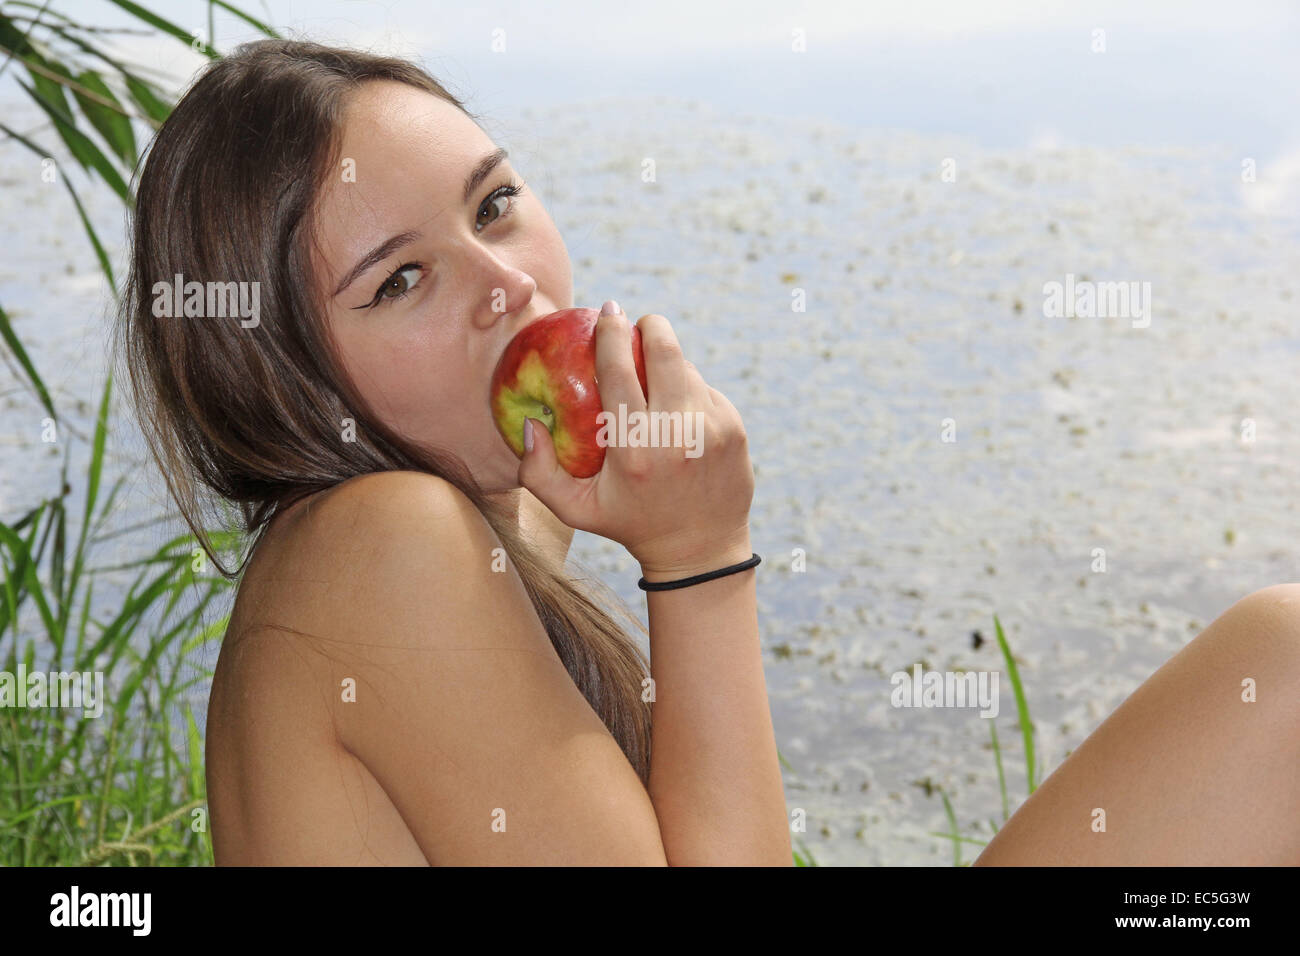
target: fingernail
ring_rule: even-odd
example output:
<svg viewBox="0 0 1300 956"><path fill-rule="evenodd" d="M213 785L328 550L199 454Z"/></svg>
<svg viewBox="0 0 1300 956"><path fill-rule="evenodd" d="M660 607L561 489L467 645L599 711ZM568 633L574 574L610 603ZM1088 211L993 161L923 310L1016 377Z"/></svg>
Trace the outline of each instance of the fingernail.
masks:
<svg viewBox="0 0 1300 956"><path fill-rule="evenodd" d="M619 314L621 310L617 302L611 299L604 302L601 311L601 315L612 315Z"/></svg>
<svg viewBox="0 0 1300 956"><path fill-rule="evenodd" d="M532 419L526 417L523 430L525 450L527 452L532 452L534 441Z"/></svg>

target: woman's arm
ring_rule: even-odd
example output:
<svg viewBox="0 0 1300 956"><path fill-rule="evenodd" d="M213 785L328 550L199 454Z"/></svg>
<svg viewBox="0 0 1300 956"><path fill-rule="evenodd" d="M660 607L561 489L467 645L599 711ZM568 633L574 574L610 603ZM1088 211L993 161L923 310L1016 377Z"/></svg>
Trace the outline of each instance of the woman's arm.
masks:
<svg viewBox="0 0 1300 956"><path fill-rule="evenodd" d="M647 592L654 698L649 786L668 862L673 865L793 865L783 788L763 672L757 620L755 568L679 589ZM752 554L747 528L743 538L692 566L667 572L645 571L648 582L677 579L746 561Z"/></svg>
<svg viewBox="0 0 1300 956"><path fill-rule="evenodd" d="M725 395L710 386L685 357L667 318L654 313L638 320L649 388L643 392L632 360L632 325L612 301L606 303L596 327L596 376L605 413L644 416L652 425L680 415L681 429L650 433L651 441L610 442L599 474L576 480L559 466L553 438L545 425L528 426L518 480L567 525L623 543L650 581L674 580L749 559L749 514L756 482L742 416ZM746 571L672 591L649 593L651 676L655 682L652 721L650 791L668 859L673 863L792 865L788 824L761 663L753 572ZM686 449L684 430L692 421L698 441Z"/></svg>

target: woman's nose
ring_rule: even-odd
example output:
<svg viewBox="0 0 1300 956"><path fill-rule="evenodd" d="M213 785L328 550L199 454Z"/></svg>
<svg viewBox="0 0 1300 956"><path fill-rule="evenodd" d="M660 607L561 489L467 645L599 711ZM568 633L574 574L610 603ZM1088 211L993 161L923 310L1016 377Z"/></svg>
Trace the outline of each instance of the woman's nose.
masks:
<svg viewBox="0 0 1300 956"><path fill-rule="evenodd" d="M501 315L518 311L528 305L537 289L537 282L529 273L513 266L496 256L489 253L486 257L481 271L483 304L476 313L482 316L481 322L486 326L496 321Z"/></svg>

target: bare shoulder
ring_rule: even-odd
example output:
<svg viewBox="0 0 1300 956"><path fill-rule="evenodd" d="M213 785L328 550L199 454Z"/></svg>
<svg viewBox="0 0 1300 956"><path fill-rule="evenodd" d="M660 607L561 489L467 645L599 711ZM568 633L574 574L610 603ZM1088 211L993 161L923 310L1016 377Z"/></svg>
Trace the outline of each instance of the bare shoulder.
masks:
<svg viewBox="0 0 1300 956"><path fill-rule="evenodd" d="M414 471L396 470L375 472L357 476L342 483L321 498L322 513L362 509L382 517L393 517L403 515L405 509L415 506L435 514L446 515L466 509L475 510L469 499L451 482L432 474Z"/></svg>
<svg viewBox="0 0 1300 956"><path fill-rule="evenodd" d="M287 536L301 548L323 559L349 559L357 549L372 548L379 542L386 544L388 549L417 546L422 533L438 529L448 532L479 531L490 534L490 526L473 504L455 485L434 475L411 471L373 472L352 478L306 502L287 530Z"/></svg>
<svg viewBox="0 0 1300 956"><path fill-rule="evenodd" d="M462 571L491 528L464 495L443 479L411 472L364 475L313 496L279 520L259 546L243 578L215 672L210 697L206 757L215 846L220 862L309 862L318 866L349 862L426 862L416 840L378 782L346 748L345 733L356 728L356 701L390 700L385 673L403 666L384 645L445 640L456 631L454 595L464 592ZM392 609L396 600L410 609L440 611L411 627L412 614Z"/></svg>
<svg viewBox="0 0 1300 956"><path fill-rule="evenodd" d="M240 591L250 591L246 605L298 621L297 630L330 635L333 640L365 639L371 642L397 609L453 612L466 600L482 599L484 590L509 588L510 575L490 577L493 566L501 567L500 541L484 516L456 486L434 475L411 471L388 471L357 476L308 500L279 528L251 564ZM251 616L249 623L263 623L261 612Z"/></svg>
<svg viewBox="0 0 1300 956"><path fill-rule="evenodd" d="M408 471L353 478L308 504L273 544L257 582L274 614L304 635L299 648L313 662L314 692L324 707L323 724L382 787L429 862L459 864L661 864L666 862L653 806L632 765L564 667L512 562L486 519L458 489L443 480Z"/></svg>

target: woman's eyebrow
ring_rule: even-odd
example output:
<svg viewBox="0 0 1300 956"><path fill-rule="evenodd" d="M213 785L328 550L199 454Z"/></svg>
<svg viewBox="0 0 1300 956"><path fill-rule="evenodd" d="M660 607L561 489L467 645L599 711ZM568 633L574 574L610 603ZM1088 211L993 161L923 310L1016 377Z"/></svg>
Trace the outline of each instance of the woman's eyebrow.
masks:
<svg viewBox="0 0 1300 956"><path fill-rule="evenodd" d="M403 247L420 238L423 234L418 231L412 230L393 236L370 251L347 273L333 295L336 297L351 285L353 281L377 263L382 261L398 249Z"/></svg>
<svg viewBox="0 0 1300 956"><path fill-rule="evenodd" d="M496 167L508 157L508 151L503 148L499 148L481 159L468 176L465 183L463 198L463 204L468 203L471 196Z"/></svg>
<svg viewBox="0 0 1300 956"><path fill-rule="evenodd" d="M366 254L343 278L333 295L337 297L372 266L388 257L397 250L422 237L422 233L417 230L410 230L389 238ZM471 196L488 176L508 157L508 150L499 148L479 161L466 178L462 203L467 204Z"/></svg>

